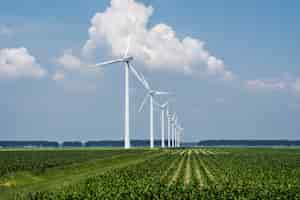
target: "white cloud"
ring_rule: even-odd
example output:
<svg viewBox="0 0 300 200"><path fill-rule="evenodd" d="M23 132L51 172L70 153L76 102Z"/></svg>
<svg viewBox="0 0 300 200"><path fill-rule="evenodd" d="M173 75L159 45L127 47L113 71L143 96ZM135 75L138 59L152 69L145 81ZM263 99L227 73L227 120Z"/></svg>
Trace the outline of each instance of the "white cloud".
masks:
<svg viewBox="0 0 300 200"><path fill-rule="evenodd" d="M5 25L0 25L0 36L11 36L13 33L12 29Z"/></svg>
<svg viewBox="0 0 300 200"><path fill-rule="evenodd" d="M65 78L67 77L66 76L75 78L80 79L93 78L93 76L99 75L100 69L92 67L88 67L92 65L81 57L74 55L72 50L70 49L69 49L64 51L62 55L56 59L55 60L55 61L59 66L54 74L53 74L52 78L54 81L69 80Z"/></svg>
<svg viewBox="0 0 300 200"><path fill-rule="evenodd" d="M287 83L281 80L261 80L258 79L254 80L250 80L246 81L246 86L251 89L268 90L283 90L288 88L288 87Z"/></svg>
<svg viewBox="0 0 300 200"><path fill-rule="evenodd" d="M284 76L280 78L264 79L258 79L245 81L245 86L249 89L257 91L257 90L262 91L274 91L272 92L279 91L285 91L293 94L300 95L300 78L294 77L290 75L286 76L285 74Z"/></svg>
<svg viewBox="0 0 300 200"><path fill-rule="evenodd" d="M57 63L61 65L64 69L70 71L79 70L82 66L82 61L77 57L73 55L72 50L68 49L69 50L65 50L62 56L57 59Z"/></svg>
<svg viewBox="0 0 300 200"><path fill-rule="evenodd" d="M148 69L155 70L165 70L181 72L190 74L194 73L206 74L219 77L223 79L229 80L233 78L233 73L226 69L223 60L212 55L204 46L204 42L191 37L186 37L181 40L177 37L174 29L166 24L161 23L149 28L149 20L154 10L151 6L147 7L143 4L139 3L134 0L111 0L111 5L104 12L95 14L91 21L92 25L89 29L89 38L82 50L84 56L88 56L92 55L98 47L103 45L109 48L113 56L119 56L123 55L127 44L127 37L131 36L131 43L130 54L134 56L137 61L145 65Z"/></svg>
<svg viewBox="0 0 300 200"><path fill-rule="evenodd" d="M46 70L42 69L40 65L37 63L35 57L31 56L30 54L26 48L20 47L22 48L15 48L7 49L9 48L4 49L0 49L0 77L3 78L13 79L22 78L40 78L46 75Z"/></svg>

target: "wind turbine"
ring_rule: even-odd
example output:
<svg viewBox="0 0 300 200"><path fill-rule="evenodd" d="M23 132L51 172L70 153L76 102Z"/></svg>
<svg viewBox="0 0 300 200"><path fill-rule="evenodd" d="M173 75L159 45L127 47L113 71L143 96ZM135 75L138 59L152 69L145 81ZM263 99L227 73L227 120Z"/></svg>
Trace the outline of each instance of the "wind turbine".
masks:
<svg viewBox="0 0 300 200"><path fill-rule="evenodd" d="M177 137L177 127L176 129L177 125L178 119L177 113L174 120L174 125L173 123L174 129L174 146L176 149Z"/></svg>
<svg viewBox="0 0 300 200"><path fill-rule="evenodd" d="M130 46L130 42L131 38L129 36L128 38L128 42L127 47L124 54L121 58L104 62L93 65L97 67L102 67L110 65L119 63L123 63L125 67L125 110L124 115L125 113L124 122L124 145L125 149L131 148L130 147L130 135L129 128L130 123L129 108L129 71L131 71L140 82L143 82L143 80L140 76L139 74L134 68L131 63L131 62L133 59L133 57L132 56L128 56L128 54Z"/></svg>
<svg viewBox="0 0 300 200"><path fill-rule="evenodd" d="M174 147L175 146L174 141L175 143L175 135L174 137L175 133L175 127L174 129L175 122L176 114L174 113L171 119L171 147Z"/></svg>
<svg viewBox="0 0 300 200"><path fill-rule="evenodd" d="M181 145L181 136L183 132L184 128L183 129L180 125L178 128L179 129L178 136L178 147L182 146Z"/></svg>
<svg viewBox="0 0 300 200"><path fill-rule="evenodd" d="M167 127L168 141L168 148L172 147L171 146L171 124L172 116L169 111L169 106L167 106Z"/></svg>
<svg viewBox="0 0 300 200"><path fill-rule="evenodd" d="M169 93L167 92L154 90L152 89L151 88L149 84L146 80L142 74L142 77L143 83L148 92L143 101L141 105L140 104L139 112L141 112L144 106L148 99L150 100L150 148L154 148L154 140L153 123L153 101L155 96L160 95L168 95Z"/></svg>
<svg viewBox="0 0 300 200"><path fill-rule="evenodd" d="M178 126L177 122L178 124L178 119L177 114L175 119L174 126L174 147L177 147L177 124Z"/></svg>
<svg viewBox="0 0 300 200"><path fill-rule="evenodd" d="M180 127L179 123L176 127L176 147L179 147L180 135Z"/></svg>
<svg viewBox="0 0 300 200"><path fill-rule="evenodd" d="M179 121L177 116L175 123L175 131L176 129L175 134L175 146L178 147L179 147L180 133L180 124L177 122Z"/></svg>
<svg viewBox="0 0 300 200"><path fill-rule="evenodd" d="M161 105L155 101L153 102L160 108L161 114L161 147L164 148L165 148L165 113L168 107L168 104L170 103L166 102L165 103Z"/></svg>

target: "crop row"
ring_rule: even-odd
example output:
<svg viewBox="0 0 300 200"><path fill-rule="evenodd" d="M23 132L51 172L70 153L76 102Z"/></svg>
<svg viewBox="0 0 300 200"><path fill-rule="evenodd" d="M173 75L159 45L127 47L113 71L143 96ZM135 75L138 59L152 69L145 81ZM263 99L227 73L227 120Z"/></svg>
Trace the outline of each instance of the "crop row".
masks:
<svg viewBox="0 0 300 200"><path fill-rule="evenodd" d="M124 168L109 171L101 175L91 178L89 178L85 181L58 191L50 192L40 192L28 194L25 199L123 199L300 199L300 187L299 177L294 177L299 174L299 156L296 154L282 154L262 153L258 151L248 152L235 152L225 153L220 151L196 149L166 153L138 164L128 166Z"/></svg>

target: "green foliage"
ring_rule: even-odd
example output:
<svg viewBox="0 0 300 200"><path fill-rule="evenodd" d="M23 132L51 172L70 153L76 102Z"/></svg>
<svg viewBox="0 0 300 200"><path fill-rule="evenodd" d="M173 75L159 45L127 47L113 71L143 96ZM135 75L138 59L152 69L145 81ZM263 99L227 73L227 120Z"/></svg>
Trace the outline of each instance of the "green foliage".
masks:
<svg viewBox="0 0 300 200"><path fill-rule="evenodd" d="M113 156L120 156L125 154L128 155L136 153L136 150L123 151L125 150L99 150L93 149L89 150L71 149L64 149L62 150L28 150L20 151L22 150L14 151L0 151L0 178L7 175L20 171L28 171L34 174L41 174L45 172L45 170L52 168L62 168L68 165L79 163L90 160L97 159L109 158ZM140 151L143 152L143 150Z"/></svg>
<svg viewBox="0 0 300 200"><path fill-rule="evenodd" d="M191 154L192 174L194 174L195 169L199 168L205 185L200 187L197 179L194 176L189 185L184 184L185 169L187 165L187 154L185 150L175 152L165 153L158 157L149 159L144 162L118 169L110 170L100 175L87 179L81 183L66 187L58 191L39 192L18 196L18 199L43 200L100 199L168 199L172 200L183 199L300 199L300 157L299 150L295 151L283 150L248 149L244 150L238 149L212 149L205 151L197 149L193 149ZM174 182L169 182L174 179L174 173L178 168L180 159L184 162Z"/></svg>

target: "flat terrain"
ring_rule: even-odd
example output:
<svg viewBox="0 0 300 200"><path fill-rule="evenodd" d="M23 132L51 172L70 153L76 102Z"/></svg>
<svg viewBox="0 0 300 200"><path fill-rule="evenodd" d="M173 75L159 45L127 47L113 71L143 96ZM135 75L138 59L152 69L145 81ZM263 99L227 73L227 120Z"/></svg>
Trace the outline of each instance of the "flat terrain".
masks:
<svg viewBox="0 0 300 200"><path fill-rule="evenodd" d="M0 150L0 199L300 199L300 149L294 148L194 148L192 149L156 149L152 150L142 149L125 150L121 149L76 149L60 150L52 149L30 150Z"/></svg>

